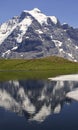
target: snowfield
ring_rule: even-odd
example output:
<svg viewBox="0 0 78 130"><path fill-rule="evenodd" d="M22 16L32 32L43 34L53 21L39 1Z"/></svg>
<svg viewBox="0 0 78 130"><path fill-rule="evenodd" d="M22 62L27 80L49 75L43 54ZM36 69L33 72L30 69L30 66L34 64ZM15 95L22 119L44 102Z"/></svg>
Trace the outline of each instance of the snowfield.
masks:
<svg viewBox="0 0 78 130"><path fill-rule="evenodd" d="M70 98L74 100L78 101L78 89L73 91L72 91L66 94L66 97Z"/></svg>
<svg viewBox="0 0 78 130"><path fill-rule="evenodd" d="M70 75L63 75L51 78L47 78L50 80L59 81L78 81L78 74L74 74Z"/></svg>

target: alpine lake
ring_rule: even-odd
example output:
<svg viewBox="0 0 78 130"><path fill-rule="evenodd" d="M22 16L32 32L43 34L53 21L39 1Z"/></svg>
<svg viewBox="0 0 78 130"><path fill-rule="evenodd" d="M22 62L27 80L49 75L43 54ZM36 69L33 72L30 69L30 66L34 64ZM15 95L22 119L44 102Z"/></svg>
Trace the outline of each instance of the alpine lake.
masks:
<svg viewBox="0 0 78 130"><path fill-rule="evenodd" d="M71 94L71 92L75 92L78 91L78 76L77 74L75 75L67 75L67 77L62 76L59 78L60 77L54 78L55 79L48 77L51 79L21 79L17 80L15 79L0 81L0 130L78 130L78 94ZM72 96L75 95L75 98ZM69 93L69 97L68 95Z"/></svg>

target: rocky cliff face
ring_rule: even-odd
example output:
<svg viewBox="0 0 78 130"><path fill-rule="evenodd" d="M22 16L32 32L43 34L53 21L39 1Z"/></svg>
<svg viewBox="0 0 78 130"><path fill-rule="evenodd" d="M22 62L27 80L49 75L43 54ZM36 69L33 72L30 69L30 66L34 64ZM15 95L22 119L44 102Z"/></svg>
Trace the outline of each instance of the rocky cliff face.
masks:
<svg viewBox="0 0 78 130"><path fill-rule="evenodd" d="M34 10L28 11L24 10L21 14L20 16L14 17L10 20L0 25L0 57L3 58L24 58L28 59L33 58L39 58L43 57L57 55L55 56L63 57L67 59L75 61L75 62L78 61L78 29L75 29L67 24L61 25L58 19L54 16L47 16L42 13L39 9L35 8Z"/></svg>

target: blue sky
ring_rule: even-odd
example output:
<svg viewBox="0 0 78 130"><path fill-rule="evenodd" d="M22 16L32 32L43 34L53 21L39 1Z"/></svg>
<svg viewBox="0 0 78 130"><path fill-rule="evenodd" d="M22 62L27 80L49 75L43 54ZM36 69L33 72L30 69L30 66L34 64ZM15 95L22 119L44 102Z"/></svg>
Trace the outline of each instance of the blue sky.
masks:
<svg viewBox="0 0 78 130"><path fill-rule="evenodd" d="M20 15L20 14L22 11L23 10L30 10L36 7L40 9L43 13L50 16L50 15L54 15L55 16L59 19L61 23L65 23L64 22L69 24L70 25L74 27L78 27L78 0L0 0L0 23L4 22L9 19L13 17L13 16Z"/></svg>

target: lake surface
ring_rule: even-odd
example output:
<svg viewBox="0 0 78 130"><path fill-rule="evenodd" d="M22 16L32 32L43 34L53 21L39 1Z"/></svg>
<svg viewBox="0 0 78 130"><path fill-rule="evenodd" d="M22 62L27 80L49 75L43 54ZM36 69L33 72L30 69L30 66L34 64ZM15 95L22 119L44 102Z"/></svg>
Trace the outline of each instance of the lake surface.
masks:
<svg viewBox="0 0 78 130"><path fill-rule="evenodd" d="M72 92L70 91L77 90L78 88L78 81L61 81L39 80L25 80L13 81L9 80L11 81L1 82L0 83L0 130L71 130L78 130L78 101L76 101L66 97L67 93Z"/></svg>

